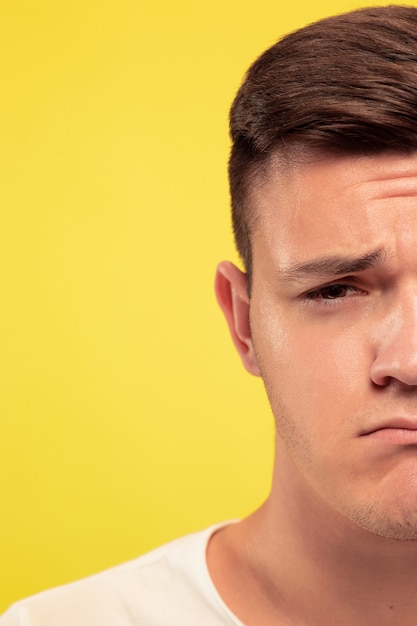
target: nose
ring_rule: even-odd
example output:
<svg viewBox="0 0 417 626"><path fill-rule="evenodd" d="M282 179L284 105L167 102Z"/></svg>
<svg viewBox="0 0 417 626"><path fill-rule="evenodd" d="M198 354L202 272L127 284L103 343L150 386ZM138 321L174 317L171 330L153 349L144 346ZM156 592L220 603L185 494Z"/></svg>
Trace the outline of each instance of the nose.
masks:
<svg viewBox="0 0 417 626"><path fill-rule="evenodd" d="M371 379L377 386L387 386L391 381L395 380L407 386L417 386L417 292L415 284L413 289L399 297L391 298L396 300L391 307L380 324L375 328L376 334L375 339L376 355L371 367Z"/></svg>

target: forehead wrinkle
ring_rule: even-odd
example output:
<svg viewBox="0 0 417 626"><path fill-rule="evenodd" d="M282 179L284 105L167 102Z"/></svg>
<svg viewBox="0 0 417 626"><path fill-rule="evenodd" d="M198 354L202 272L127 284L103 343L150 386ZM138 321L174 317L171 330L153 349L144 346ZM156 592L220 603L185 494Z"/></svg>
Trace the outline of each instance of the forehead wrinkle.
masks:
<svg viewBox="0 0 417 626"><path fill-rule="evenodd" d="M337 276L361 272L375 266L379 266L384 262L386 255L385 250L379 249L372 252L356 257L338 255L324 256L308 261L296 264L279 272L279 279L283 281L299 281L310 276Z"/></svg>

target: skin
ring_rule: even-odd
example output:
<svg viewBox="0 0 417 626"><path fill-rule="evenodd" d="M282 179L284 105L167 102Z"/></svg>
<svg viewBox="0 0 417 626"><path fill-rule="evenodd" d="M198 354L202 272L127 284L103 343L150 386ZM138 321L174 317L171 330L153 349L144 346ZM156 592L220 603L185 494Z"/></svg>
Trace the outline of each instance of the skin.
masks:
<svg viewBox="0 0 417 626"><path fill-rule="evenodd" d="M255 189L253 200L258 219L253 238L253 287L249 298L245 274L227 261L218 267L215 290L236 347L248 372L262 376L276 421L276 456L272 489L268 501L252 516L217 533L208 546L208 565L215 585L230 608L247 626L336 624L340 626L415 624L417 608L417 323L417 156L387 154L370 157L325 157L293 165L284 171L272 162L268 177Z"/></svg>

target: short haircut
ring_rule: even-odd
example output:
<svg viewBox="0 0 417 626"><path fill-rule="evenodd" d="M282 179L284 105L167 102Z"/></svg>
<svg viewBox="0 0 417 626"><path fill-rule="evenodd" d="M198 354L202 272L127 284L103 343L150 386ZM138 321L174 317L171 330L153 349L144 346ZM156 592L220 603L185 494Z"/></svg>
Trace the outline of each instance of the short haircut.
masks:
<svg viewBox="0 0 417 626"><path fill-rule="evenodd" d="M229 170L233 228L237 247L247 272L250 286L252 268L251 234L255 216L250 200L251 191L273 156L296 145L315 151L343 155L376 154L389 151L409 153L417 149L417 9L410 6L393 5L385 7L367 8L324 19L286 36L262 54L249 69L233 103L230 114L230 131L232 142Z"/></svg>

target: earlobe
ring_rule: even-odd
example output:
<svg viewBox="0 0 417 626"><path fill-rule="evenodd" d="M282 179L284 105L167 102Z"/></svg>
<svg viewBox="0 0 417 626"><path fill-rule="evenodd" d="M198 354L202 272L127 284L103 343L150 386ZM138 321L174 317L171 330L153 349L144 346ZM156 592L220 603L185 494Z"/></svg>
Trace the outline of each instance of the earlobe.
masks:
<svg viewBox="0 0 417 626"><path fill-rule="evenodd" d="M218 302L225 316L235 346L247 371L256 376L260 376L260 372L257 363L253 345L249 316L249 304L250 300L247 290L247 279L246 274L230 262L221 262L217 269L215 283L215 291Z"/></svg>

